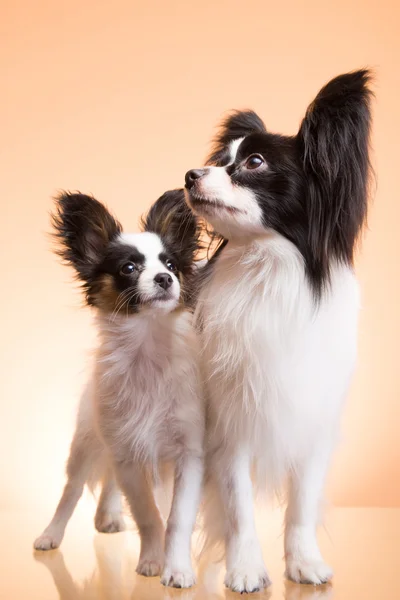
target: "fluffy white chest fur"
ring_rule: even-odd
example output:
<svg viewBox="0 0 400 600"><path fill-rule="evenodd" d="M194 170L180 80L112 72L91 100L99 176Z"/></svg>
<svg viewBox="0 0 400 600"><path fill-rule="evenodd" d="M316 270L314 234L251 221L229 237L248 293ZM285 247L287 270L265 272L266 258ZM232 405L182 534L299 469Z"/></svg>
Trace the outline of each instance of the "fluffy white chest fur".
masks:
<svg viewBox="0 0 400 600"><path fill-rule="evenodd" d="M114 322L107 317L98 317L98 325L101 341L96 359L96 368L93 382L94 398L99 429L109 448L113 448L114 459L120 461L132 460L157 467L159 462L178 460L185 451L192 450L201 455L204 417L198 366L198 342L192 324L192 315L185 310L168 314L146 313Z"/></svg>
<svg viewBox="0 0 400 600"><path fill-rule="evenodd" d="M124 492L141 536L141 549L137 572L146 575L158 575L163 568L162 580L166 585L191 586L195 580L191 564L190 542L200 496L203 466L204 404L200 381L198 341L192 323L192 315L186 311L176 311L168 314L143 310L142 314L114 319L107 315L97 317L100 342L96 355L94 372L80 403L76 429L67 466L68 479L64 492L52 521L35 543L37 549L55 548L61 543L67 523L86 483L93 487L101 481L102 487L95 519L96 528L104 533L123 530L120 487ZM171 466L174 468L174 489L166 531L156 502L152 482L158 479L170 485ZM163 492L158 500L168 500Z"/></svg>
<svg viewBox="0 0 400 600"><path fill-rule="evenodd" d="M331 287L316 306L306 281L302 257L292 243L277 234L272 233L244 245L229 243L217 261L199 301L198 315L203 327L204 365L207 375L211 429L210 438L215 451L231 453L240 440L249 447L251 458L255 459L262 481L266 476L269 487L277 486L290 469L295 467L321 438L332 438L335 434L338 414L355 361L357 316L359 303L358 285L349 267L333 267Z"/></svg>

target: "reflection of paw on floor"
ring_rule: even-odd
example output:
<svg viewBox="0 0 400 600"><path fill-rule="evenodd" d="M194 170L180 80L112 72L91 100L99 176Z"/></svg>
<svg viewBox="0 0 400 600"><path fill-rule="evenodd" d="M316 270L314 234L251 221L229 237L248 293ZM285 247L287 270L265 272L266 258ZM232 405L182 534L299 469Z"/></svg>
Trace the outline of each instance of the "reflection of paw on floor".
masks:
<svg viewBox="0 0 400 600"><path fill-rule="evenodd" d="M195 577L193 571L182 574L188 578L183 583L194 586L183 590L161 586L160 577L144 577L135 573L135 566L137 559L137 546L133 551L131 535L122 534L114 536L95 535L94 546L96 561L96 566L90 576L82 582L75 581L67 567L62 553L59 549L46 552L34 552L34 558L48 569L58 593L59 600L143 600L172 600L179 597L179 600L238 600L239 594L223 586L224 563L209 562L210 557L202 559L196 567L198 584L194 585ZM281 591L278 597L283 600L333 600L333 588L328 584L318 586L301 584L285 581L283 595ZM272 600L283 582L277 581L272 586L255 593L254 600L261 597L265 600ZM175 577L178 585L180 574L164 572L163 577Z"/></svg>
<svg viewBox="0 0 400 600"><path fill-rule="evenodd" d="M35 561L44 565L50 572L60 600L97 600L103 596L108 600L120 598L120 591L123 587L122 569L124 557L126 553L125 542L122 538L118 543L104 543L98 535L94 541L94 546L97 565L90 577L86 578L83 583L79 584L75 582L66 565L61 551L57 549L49 552L34 552Z"/></svg>
<svg viewBox="0 0 400 600"><path fill-rule="evenodd" d="M135 575L135 565L136 559L131 553L127 543L127 539L124 535L111 537L96 536L94 543L97 564L90 577L86 578L83 583L79 583L74 580L66 565L63 554L59 549L47 552L34 552L35 561L44 565L50 573L59 596L59 600L119 600L168 600L179 596L179 600L193 600L197 597L203 596L199 587L178 590L161 585L159 577L144 577L140 575ZM191 580L185 583L194 583L194 574L190 572ZM159 576L161 569L161 565L157 570ZM213 598L207 594L207 599Z"/></svg>
<svg viewBox="0 0 400 600"><path fill-rule="evenodd" d="M286 581L285 584L285 591L284 600L333 600L333 589L330 583L321 586L298 584Z"/></svg>
<svg viewBox="0 0 400 600"><path fill-rule="evenodd" d="M57 550L56 551L47 553L35 553L35 560L41 563L49 570L58 593L60 600L82 599L89 600L96 598L96 589L91 590L94 578L94 575L80 586L75 583L65 564L63 556L61 551Z"/></svg>

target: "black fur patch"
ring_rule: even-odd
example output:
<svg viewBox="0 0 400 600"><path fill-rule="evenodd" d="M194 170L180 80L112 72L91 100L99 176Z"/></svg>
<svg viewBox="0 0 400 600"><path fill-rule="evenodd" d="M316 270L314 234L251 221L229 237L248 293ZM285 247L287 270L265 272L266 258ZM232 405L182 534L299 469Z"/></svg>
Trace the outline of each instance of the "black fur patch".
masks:
<svg viewBox="0 0 400 600"><path fill-rule="evenodd" d="M164 193L151 207L146 217L142 218L142 229L159 235L166 249L177 265L179 272L183 275L180 279L184 303L193 305L197 287L196 283L197 271L194 267L194 262L196 255L201 248L200 236L201 230L197 217L192 212L186 203L183 189L177 189Z"/></svg>
<svg viewBox="0 0 400 600"><path fill-rule="evenodd" d="M322 89L308 109L296 139L297 152L300 156L305 184L305 201L309 225L308 230L308 241L311 258L310 270L318 288L325 281L329 279L329 264L332 258L349 264L353 263L355 245L367 217L368 197L371 170L369 158L369 144L371 119L370 104L372 93L369 87L371 76L367 70L361 70L356 72L342 75L332 80Z"/></svg>
<svg viewBox="0 0 400 600"><path fill-rule="evenodd" d="M229 153L229 144L233 141L239 138L244 137L252 133L266 133L265 125L258 115L253 110L246 110L244 111L232 111L224 120L221 124L218 133L214 139L212 151L206 161L206 165L224 166L228 163L230 158Z"/></svg>
<svg viewBox="0 0 400 600"><path fill-rule="evenodd" d="M91 196L78 193L62 192L55 198L56 206L55 210L51 217L55 238L59 244L56 251L66 264L74 267L77 277L82 283L87 303L93 306L94 302L92 287L94 283L99 264L104 260L106 252L110 245L118 236L122 230L120 223L112 216L105 206Z"/></svg>
<svg viewBox="0 0 400 600"><path fill-rule="evenodd" d="M73 266L84 291L86 302L108 312L119 311L123 314L138 312L141 302L137 286L140 274L145 268L146 258L138 249L117 239L123 229L119 223L100 202L90 196L78 193L63 192L56 199L56 207L52 217L54 235L58 242L57 254L69 265ZM183 190L176 190L166 193L152 206L146 218L142 220L143 230L158 234L165 250L160 257L168 269L167 262L170 258L176 264L182 292L182 301L190 301L194 287L192 280L194 276L193 261L198 248L199 232L196 218L185 203ZM134 270L127 276L120 271L128 263L134 264Z"/></svg>
<svg viewBox="0 0 400 600"><path fill-rule="evenodd" d="M225 164L229 143L234 139L245 136L239 147L235 161L227 170L234 184L247 187L254 192L261 208L265 227L274 229L296 245L304 257L307 276L315 296L319 298L330 280L330 266L333 260L352 265L356 243L366 219L370 176L369 147L370 125L370 102L372 94L369 87L371 76L366 69L334 78L321 90L308 109L297 136L281 136L267 132L261 120L252 111L236 112L223 123L208 163L219 166ZM249 171L240 168L241 162L253 153L261 154L268 165L267 169Z"/></svg>

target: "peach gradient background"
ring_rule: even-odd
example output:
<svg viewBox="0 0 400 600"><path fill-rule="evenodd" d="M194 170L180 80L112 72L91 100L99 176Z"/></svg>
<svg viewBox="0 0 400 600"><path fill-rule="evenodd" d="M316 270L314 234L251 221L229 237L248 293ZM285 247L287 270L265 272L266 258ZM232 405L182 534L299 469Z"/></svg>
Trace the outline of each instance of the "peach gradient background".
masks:
<svg viewBox="0 0 400 600"><path fill-rule="evenodd" d="M400 11L391 0L352 0L288 2L186 1L79 0L57 1L1 1L0 29L1 101L1 246L0 509L54 507L63 481L63 468L73 427L75 407L84 377L85 358L94 340L89 311L80 309L80 296L72 286L69 272L57 263L46 237L51 197L60 187L94 193L114 210L127 229L135 230L139 215L167 188L182 186L185 170L201 165L215 124L228 108L252 107L261 114L272 131L295 133L306 106L326 80L342 72L366 65L375 66L377 74L373 141L378 187L370 218L370 227L357 268L363 291L359 365L344 417L343 440L336 456L330 484L330 499L338 505L400 506L399 445L400 367L399 358L399 240L400 204L398 195L400 59L398 27Z"/></svg>

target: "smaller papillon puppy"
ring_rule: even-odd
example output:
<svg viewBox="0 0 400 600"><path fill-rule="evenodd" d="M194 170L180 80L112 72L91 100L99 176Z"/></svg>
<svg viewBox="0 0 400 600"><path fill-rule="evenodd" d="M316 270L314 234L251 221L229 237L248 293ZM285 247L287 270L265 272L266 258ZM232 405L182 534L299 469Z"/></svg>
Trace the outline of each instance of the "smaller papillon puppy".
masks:
<svg viewBox="0 0 400 600"><path fill-rule="evenodd" d="M183 190L175 190L164 194L153 206L145 219L142 233L123 233L121 225L99 201L87 195L63 193L58 197L52 220L59 246L58 253L66 263L73 267L85 293L86 303L95 309L99 340L92 377L81 399L75 432L67 465L67 483L53 519L33 545L38 551L59 547L67 524L86 484L92 488L101 481L102 488L95 518L95 526L99 532L116 532L124 529L120 489L126 497L139 532L141 547L137 573L148 576L162 575L162 584L178 587L190 587L196 582L191 562L191 537L196 517L201 489L203 462L204 412L198 361L198 344L188 306L195 272L194 259L199 243L199 231L196 219L184 202ZM174 492L166 530L154 497L154 485L170 465L174 466Z"/></svg>

